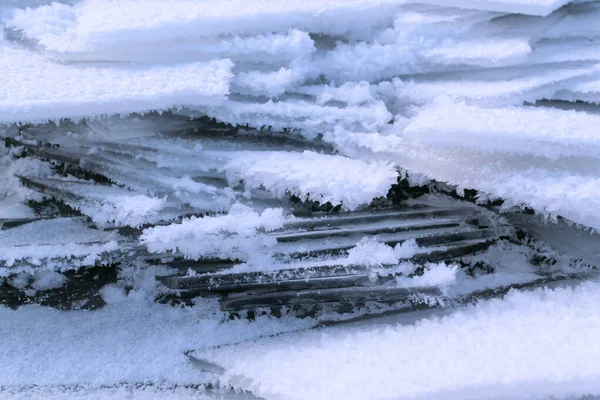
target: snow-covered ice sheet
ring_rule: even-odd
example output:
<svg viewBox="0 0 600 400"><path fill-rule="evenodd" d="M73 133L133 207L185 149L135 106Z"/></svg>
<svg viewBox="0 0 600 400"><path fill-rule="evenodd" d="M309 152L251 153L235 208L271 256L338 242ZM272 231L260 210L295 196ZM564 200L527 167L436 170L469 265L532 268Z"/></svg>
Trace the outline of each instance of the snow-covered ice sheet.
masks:
<svg viewBox="0 0 600 400"><path fill-rule="evenodd" d="M380 159L391 160L408 169L458 186L463 189L474 188L480 190L482 200L498 198L507 200L506 205L526 205L548 215L555 217L559 215L586 226L600 228L600 216L597 212L600 189L596 157L590 157L588 150L576 157L555 157L560 142L544 142L534 153L552 154L554 158L549 158L539 155L524 154L519 148L518 153L497 151L487 144L488 139L470 143L485 150L467 148L470 142L460 143L455 147L438 147L425 144L421 141L406 140L401 133L393 129L385 134L374 133L352 134L340 131L334 139L340 147L358 155L363 148ZM503 143L507 138L499 138L498 149L515 146ZM498 121L499 126L511 126L505 121ZM478 130L476 126L472 126L468 129Z"/></svg>
<svg viewBox="0 0 600 400"><path fill-rule="evenodd" d="M260 318L254 322L243 320L223 322L220 316L209 313L201 307L191 308L181 308L150 303L138 293L126 297L124 293L120 296L104 297L112 303L99 311L61 311L35 306L26 306L16 310L0 307L0 333L4 349L0 354L0 397L4 390L35 385L78 385L99 389L126 383L135 384L152 384L168 386L202 384L211 380L188 362L184 352L194 347L211 346L240 341L274 333L310 327L315 321Z"/></svg>
<svg viewBox="0 0 600 400"><path fill-rule="evenodd" d="M362 31L375 28L380 24L390 23L398 4L403 4L404 0L380 0L376 1L346 0L324 1L320 0L279 2L275 0L266 1L249 1L235 0L226 2L198 1L183 0L172 2L156 0L118 0L104 1L88 0L72 6L56 3L32 9L17 10L8 25L22 30L29 36L39 40L47 49L76 51L126 44L131 45L137 42L150 42L167 38L173 40L179 37L213 37L221 35L248 34L283 31L294 28L325 34L338 35L352 33L360 35Z"/></svg>
<svg viewBox="0 0 600 400"><path fill-rule="evenodd" d="M282 203L289 194L354 209L387 192L397 175L396 166L416 175L479 191L481 200L497 198L600 230L600 148L598 138L600 91L599 2L558 0L320 0L300 1L84 0L78 1L0 0L0 124L0 135L23 128L24 140L47 140L125 188L87 186L79 195L95 202L70 204L95 220L137 226L165 215L165 209L230 211L222 215L185 218L182 222L145 229L141 241L152 252L172 251L190 258L214 255L244 259L237 271L249 271L257 252L272 270L280 267L266 256L276 241L269 232L285 226L288 211L261 200L270 195ZM600 394L599 282L589 282L573 288L517 292L436 318L427 313L415 324L402 324L402 319L347 328L332 328L243 342L261 336L313 326L314 320L269 319L227 321L203 300L188 309L152 304L154 294L127 294L117 284L101 290L108 305L98 312L62 312L30 306L0 311L0 395L61 398L60 385L76 385L67 396L126 396L144 398L163 395L141 386L132 391L121 383L146 383L174 389L171 395L186 398L190 386L217 379L194 368L182 354L188 349L227 368L220 382L247 388L268 399L341 398L538 398ZM39 221L0 232L0 262L12 266L0 274L33 273L39 288L59 284L63 265L45 261L50 257L94 261L117 247L117 235L92 229L80 220ZM447 283L449 295L528 282L539 276L522 248L498 242L482 256L497 272L474 279L452 266L430 264L420 285ZM0 143L0 218L34 217L35 212L24 204L42 197L23 186L17 177L57 178L49 163L26 157ZM185 116L212 118L258 135L303 136L302 145L255 144L238 136L225 140L194 140L214 134ZM365 263L396 261L403 249L362 241L344 257L325 261ZM29 137L28 123L99 118L59 129ZM193 130L190 139L170 140L170 132ZM154 120L128 114L169 110ZM413 272L414 263L396 266ZM398 286L420 283L399 279Z"/></svg>
<svg viewBox="0 0 600 400"><path fill-rule="evenodd" d="M598 128L600 124L600 116L581 112L528 107L482 108L475 106L468 106L462 103L441 102L425 109L412 119L402 131L402 137L441 147L462 147L487 151L530 154L553 159L560 157L596 157L600 155Z"/></svg>
<svg viewBox="0 0 600 400"><path fill-rule="evenodd" d="M288 192L304 200L308 199L322 203L330 202L334 205L341 204L345 210L353 210L377 197L384 197L393 183L397 180L397 172L393 166L382 162L368 163L339 156L319 154L315 152L306 151L302 153L296 152L238 152L231 154L235 157L222 167L226 173L230 182L243 181L247 189L263 187L278 197L282 197Z"/></svg>
<svg viewBox="0 0 600 400"><path fill-rule="evenodd" d="M82 67L60 64L47 59L41 55L13 47L0 40L0 122L59 120L64 117L79 118L101 115L123 114L170 108L174 106L215 104L223 100L228 93L232 64L228 59L204 63L191 63L174 67L170 66L128 66L116 67L112 65L89 67Z"/></svg>
<svg viewBox="0 0 600 400"><path fill-rule="evenodd" d="M596 339L600 331L600 315L596 306L600 298L600 287L597 282L589 282L573 288L548 289L531 292L512 292L502 300L488 300L441 317L429 317L412 324L403 324L400 316L395 323L380 325L374 322L353 327L324 329L290 334L218 348L196 350L195 356L223 366L226 370L220 381L246 388L267 399L312 399L317 398L380 399L427 398L460 399L507 398L520 399L557 398L600 393L600 348Z"/></svg>

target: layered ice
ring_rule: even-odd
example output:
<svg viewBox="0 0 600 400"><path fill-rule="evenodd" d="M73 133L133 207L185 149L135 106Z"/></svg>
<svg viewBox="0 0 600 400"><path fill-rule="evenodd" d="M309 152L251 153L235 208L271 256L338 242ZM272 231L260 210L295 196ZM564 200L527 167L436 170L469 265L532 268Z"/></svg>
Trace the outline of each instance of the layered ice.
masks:
<svg viewBox="0 0 600 400"><path fill-rule="evenodd" d="M138 251L149 257L226 258L243 262L226 272L240 273L301 268L362 265L375 276L399 274L387 284L393 288L443 288L450 297L536 281L542 272L569 271L560 262L547 270L530 265L531 249L500 241L464 263L490 265L495 273L476 276L452 263L416 263L409 259L425 250L409 240L391 247L375 238L340 238L342 253L292 260L297 243L278 242L278 235L298 235L298 220L290 216L290 197L352 211L386 195L401 171L415 185L430 179L479 192L479 201L502 198L505 207L520 206L600 230L600 113L600 2L592 0L267 0L80 0L0 0L0 137L21 145L0 144L0 284L18 287L25 282L35 290L51 290L65 283L64 271L107 263L124 251ZM316 321L257 316L257 321L228 321L209 300L195 300L195 307L173 307L153 303L156 270L148 268L151 294L129 283L137 268L122 262L119 282L99 291L107 306L101 311L64 313L30 306L14 311L0 308L2 347L0 354L0 393L2 397L103 394L152 398L167 393L186 397L207 381L249 390L267 399L360 398L538 398L599 394L598 284L592 281L573 288L511 293L505 297L408 324L402 317L346 328L330 328L257 339L261 336L314 327ZM27 205L42 201L52 195L84 217L50 218ZM194 348L194 354L226 369L220 378L197 370L182 353ZM70 166L61 171L54 163L24 156L29 151L58 151ZM26 187L26 180L49 191L44 196ZM84 178L70 175L78 167L92 175ZM126 241L114 228L133 233ZM18 225L2 229L4 220ZM91 182L100 175L110 182Z"/></svg>
<svg viewBox="0 0 600 400"><path fill-rule="evenodd" d="M108 175L119 184L150 197L165 198L170 208L189 204L194 211L225 211L251 191L265 190L279 198L291 194L352 209L386 193L393 180L392 165L429 178L480 191L482 198L496 197L596 228L600 227L597 209L597 111L575 102L599 103L600 99L597 19L600 7L596 1L532 0L425 1L392 0L228 2L136 0L6 3L2 5L3 38L1 43L0 122L21 123L169 110L187 116L215 118L219 122L271 132L298 133L309 139L323 138L335 147L327 154L284 152L210 155L210 151L188 154L178 163L207 166L200 177L191 168L171 168L168 174L147 173L149 162L156 167L168 159L139 149L132 169L122 161L118 170L107 167L120 161L115 148L89 146L84 162ZM215 178L233 185L244 181L243 192L234 192L203 182ZM136 226L145 221L111 217L104 219ZM14 203L25 199L22 192L4 195ZM11 205L14 213L28 214L24 208Z"/></svg>
<svg viewBox="0 0 600 400"><path fill-rule="evenodd" d="M46 49L62 51L74 51L148 42L185 37L213 38L222 35L242 34L249 35L260 33L283 31L294 28L316 33L332 35L354 34L359 35L366 30L373 30L380 24L389 23L398 5L405 1L399 0L379 0L375 2L361 0L339 1L324 1L318 0L282 2L274 0L268 1L234 1L225 3L206 1L178 1L170 4L159 0L117 0L113 1L85 1L72 6L56 3L33 9L16 10L7 26L21 29L30 37L37 39Z"/></svg>
<svg viewBox="0 0 600 400"><path fill-rule="evenodd" d="M91 228L83 220L76 218L64 218L60 219L42 220L31 222L15 228L0 231L0 276L4 277L23 272L32 273L37 270L62 271L79 268L81 266L98 264L109 261L111 253L117 253L119 237L115 232L106 232Z"/></svg>
<svg viewBox="0 0 600 400"><path fill-rule="evenodd" d="M6 122L26 122L179 108L185 115L203 115L230 124L274 131L294 130L308 138L325 137L344 155L364 162L342 170L352 176L352 167L363 168L362 176L380 176L377 181L325 187L324 182L339 182L342 171L331 168L330 157L277 153L235 157L222 170L231 182L243 179L248 188L263 188L279 196L286 192L352 208L384 193L391 180L391 170L376 164L380 162L507 200L595 227L600 227L595 206L596 115L591 109L559 110L547 106L532 108L540 100L599 102L600 98L596 19L600 12L597 2L536 1L400 1L218 2L127 0L98 1L88 0L75 3L28 4L19 8L4 7L5 38L1 46L5 84L0 119ZM166 179L157 177L154 184L174 188L178 202L195 204L205 209L214 193L194 200L186 190L198 185L189 174ZM222 192L217 209L226 210L236 199ZM311 172L322 170L337 174L335 179ZM281 171L266 170L260 163L279 166ZM341 167L348 159L338 158L335 164ZM567 187L576 189L577 196L566 193ZM311 170L302 162L321 166ZM358 185L365 189L355 195Z"/></svg>

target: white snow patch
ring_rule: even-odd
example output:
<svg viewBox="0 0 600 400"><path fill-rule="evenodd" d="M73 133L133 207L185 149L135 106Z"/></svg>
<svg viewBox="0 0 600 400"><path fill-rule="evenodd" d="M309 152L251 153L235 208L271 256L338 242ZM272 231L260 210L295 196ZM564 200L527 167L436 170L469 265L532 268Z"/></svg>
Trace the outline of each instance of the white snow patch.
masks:
<svg viewBox="0 0 600 400"><path fill-rule="evenodd" d="M379 162L369 163L340 156L326 155L310 151L298 152L255 152L235 152L235 158L223 165L223 170L227 173L229 181L233 183L242 180L246 188L264 188L278 197L282 197L288 192L305 200L309 198L322 203L330 202L335 205L340 204L346 209L351 210L369 202L376 197L385 196L397 178L397 173L392 164Z"/></svg>
<svg viewBox="0 0 600 400"><path fill-rule="evenodd" d="M269 399L283 398L290 399L336 398L357 399L452 398L485 399L506 398L525 399L600 394L600 346L596 339L600 332L600 317L597 306L600 299L600 285L590 282L574 288L521 292L513 291L503 299L484 301L477 305L455 311L444 317L430 317L407 326L400 323L380 325L375 322L353 328L334 328L286 335L219 348L199 350L196 355L224 367L226 372L221 381L252 390L256 395Z"/></svg>
<svg viewBox="0 0 600 400"><path fill-rule="evenodd" d="M175 106L216 104L222 101L228 93L232 64L229 60L218 60L205 63L191 63L174 66L160 65L147 67L141 66L74 66L55 63L38 54L10 47L0 41L0 70L5 72L0 75L0 122L39 122L64 118L79 118L110 114L124 114L168 109Z"/></svg>
<svg viewBox="0 0 600 400"><path fill-rule="evenodd" d="M376 237L364 237L358 242L356 246L349 250L347 258L343 262L344 265L365 265L369 266L396 265L400 259L406 259L411 257L418 252L419 248L414 239L408 240L393 247L377 241Z"/></svg>
<svg viewBox="0 0 600 400"><path fill-rule="evenodd" d="M228 214L211 217L198 218L194 217L184 219L181 224L174 224L149 228L144 230L140 240L147 247L149 251L157 253L170 251L174 252L178 251L184 254L186 258L197 259L201 257L248 258L258 250L264 251L276 243L276 239L261 232L268 232L282 227L285 220L282 209L268 209L259 214L250 208L239 203L235 203L231 208Z"/></svg>
<svg viewBox="0 0 600 400"><path fill-rule="evenodd" d="M58 272L54 271L46 270L37 271L32 282L31 287L35 290L39 290L43 291L60 287L67 282L67 278L62 274Z"/></svg>
<svg viewBox="0 0 600 400"><path fill-rule="evenodd" d="M202 308L184 308L150 303L139 297L132 297L125 301L108 305L98 311L62 311L36 306L25 306L16 310L0 307L0 335L5 351L0 352L0 397L6 391L34 385L64 386L82 386L91 390L121 385L125 382L135 385L153 383L159 386L191 385L208 383L212 379L194 367L184 354L187 350L200 346L211 346L235 342L260 336L309 327L315 322L311 320L270 319L266 317L260 317L254 322L243 320L225 322L220 315L207 314Z"/></svg>

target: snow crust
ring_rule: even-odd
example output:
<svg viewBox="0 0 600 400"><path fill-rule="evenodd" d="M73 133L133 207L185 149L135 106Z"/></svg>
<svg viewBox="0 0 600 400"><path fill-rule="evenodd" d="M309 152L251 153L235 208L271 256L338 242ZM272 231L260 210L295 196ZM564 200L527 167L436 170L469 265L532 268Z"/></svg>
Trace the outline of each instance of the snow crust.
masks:
<svg viewBox="0 0 600 400"><path fill-rule="evenodd" d="M227 368L220 380L253 390L255 394L268 399L303 399L344 397L349 399L458 398L514 398L521 399L578 396L600 393L597 343L595 339L599 328L597 306L599 289L597 282L589 282L575 288L548 289L531 292L513 292L501 300L486 301L441 317L429 316L414 323L402 323L401 317L394 323L388 319L380 326L375 322L344 329L334 328L290 334L225 347L197 350L194 355Z"/></svg>
<svg viewBox="0 0 600 400"><path fill-rule="evenodd" d="M235 157L223 166L229 181L234 183L243 180L246 189L262 187L280 198L290 193L304 200L309 199L323 203L341 204L344 209L352 210L374 198L385 196L391 185L397 180L397 171L390 165L382 162L368 163L343 157L320 154L308 151L302 153L284 152L253 152L237 152Z"/></svg>
<svg viewBox="0 0 600 400"><path fill-rule="evenodd" d="M126 383L139 388L141 398L159 398L185 390L174 386L206 384L212 379L197 370L188 360L183 352L198 346L210 346L239 341L275 333L309 327L314 321L260 318L254 323L243 320L223 324L219 315L208 313L204 307L182 308L148 303L142 292L137 292L122 302L109 305L98 311L61 311L35 306L25 306L16 311L0 307L0 331L5 351L0 352L2 363L0 374L0 397L5 398L18 397L20 391L42 399L47 393L56 398L77 398L77 385L82 396L88 393L89 398L99 398L103 390L111 392L110 387L114 387L115 397L123 394L129 398L129 390L135 392L134 388L118 387ZM144 395L143 385L155 385L146 389L148 394ZM198 388L195 395L202 396L202 388ZM65 393L56 395L61 386ZM99 397L92 396L95 391L100 391Z"/></svg>
<svg viewBox="0 0 600 400"><path fill-rule="evenodd" d="M83 68L55 63L41 55L19 49L0 41L0 69L3 73L0 78L0 122L58 120L65 117L78 118L147 111L153 109L166 109L175 106L213 104L223 100L228 93L231 64L228 60L173 66L130 67L126 66L118 67L99 66Z"/></svg>

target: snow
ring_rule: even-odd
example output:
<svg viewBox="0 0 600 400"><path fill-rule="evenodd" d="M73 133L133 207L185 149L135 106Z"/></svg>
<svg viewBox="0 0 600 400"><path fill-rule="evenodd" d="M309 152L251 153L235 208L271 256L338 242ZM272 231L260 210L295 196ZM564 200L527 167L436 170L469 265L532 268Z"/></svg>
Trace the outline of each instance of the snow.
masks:
<svg viewBox="0 0 600 400"><path fill-rule="evenodd" d="M38 269L57 270L62 271L72 269L76 269L82 265L92 265L118 249L119 236L113 232L106 232L89 228L85 222L78 218L60 218L32 222L10 229L0 230L0 276L7 276L23 271L32 272ZM51 275L45 275L50 280ZM40 285L45 285L42 279Z"/></svg>
<svg viewBox="0 0 600 400"><path fill-rule="evenodd" d="M273 246L276 242L275 238L264 235L261 231L268 232L282 227L285 219L282 209L268 209L259 214L243 204L238 203L233 205L227 214L212 217L208 216L201 218L193 217L184 219L180 224L174 224L149 228L144 230L140 240L147 247L149 251L157 253L169 251L173 252L180 251L186 258L197 259L201 257L218 257L228 259L247 258L254 254L258 249L265 249Z"/></svg>
<svg viewBox="0 0 600 400"><path fill-rule="evenodd" d="M399 259L406 259L411 257L418 252L418 246L415 240L409 240L397 245L393 248L390 246L378 242L375 238L369 237L365 237L358 242L356 246L348 251L348 255L342 264L351 265L364 265L371 266L392 265L397 264Z"/></svg>
<svg viewBox="0 0 600 400"><path fill-rule="evenodd" d="M114 68L102 67L80 67L55 63L41 55L15 48L0 40L0 69L3 73L0 77L0 122L5 122L58 120L66 116L73 118L91 117L104 114L123 114L169 108L175 105L199 105L219 103L228 94L231 64L227 59L205 63L190 63L176 67L164 66L154 66L146 67L126 66Z"/></svg>
<svg viewBox="0 0 600 400"><path fill-rule="evenodd" d="M330 202L334 205L341 204L344 209L352 210L376 197L384 197L397 178L397 173L393 166L385 163L367 163L337 156L319 154L314 152L306 151L302 153L286 152L237 152L235 158L226 163L222 168L226 172L229 182L234 184L238 181L243 181L246 189L262 187L276 196L281 197L288 193L298 196L302 200L308 199L322 203Z"/></svg>
<svg viewBox="0 0 600 400"><path fill-rule="evenodd" d="M31 286L35 290L47 290L57 288L62 286L67 280L65 276L55 271L40 271L35 275L35 279Z"/></svg>
<svg viewBox="0 0 600 400"><path fill-rule="evenodd" d="M237 75L232 83L234 91L248 94L263 95L270 97L278 97L284 94L288 89L292 89L303 83L309 76L310 70L302 64L298 64L288 68L282 67L278 70L271 72L264 72L256 71L242 72Z"/></svg>
<svg viewBox="0 0 600 400"><path fill-rule="evenodd" d="M459 398L464 399L510 398L521 399L595 395L600 394L598 382L600 349L596 339L600 331L600 318L596 305L600 301L598 282L588 282L576 287L539 290L532 292L513 292L501 300L484 301L441 317L431 316L412 323L402 323L402 317L397 317L397 322L382 324L372 322L354 327L322 329L308 332L291 333L229 346L199 349L193 355L225 367L225 372L218 380L251 390L257 395L269 399L303 399L343 397L349 399Z"/></svg>
<svg viewBox="0 0 600 400"><path fill-rule="evenodd" d="M355 236L338 239L349 251L302 260L284 257L312 245L278 242L277 235L296 235L289 196L355 211L387 193L401 173L412 183L437 182L478 191L480 200L503 198L503 212L513 206L533 208L539 214L600 230L600 46L600 2L593 0L64 0L0 0L0 136L36 145L53 144L83 168L110 179L115 185L87 182L0 141L0 284L42 292L65 284L63 272L87 265L101 265L130 250L195 259L218 257L241 261L226 273L268 271L325 266L366 266L370 277L397 275L389 288L441 288L443 296L434 301L458 299L474 291L493 291L509 284L525 284L555 273L571 274L573 265L543 247L534 251L560 260L550 268L531 265L532 248L498 240L486 252L460 259L470 267L485 262L495 273L478 275L451 263L415 264L408 259L427 250L410 240L391 248L378 238ZM427 312L343 327L269 336L314 326L315 320L258 316L256 321L228 320L213 301L196 299L193 308L156 305L155 269L145 266L147 282L136 282L137 268L121 263L118 282L103 287L99 293L107 304L102 310L64 312L33 306L0 310L0 398L99 398L215 397L194 387L210 381L249 389L266 399L537 398L600 395L599 284L596 280L562 288L510 292L506 297L445 311L442 318ZM45 183L84 217L43 219L27 202L45 198L22 184L20 176ZM196 355L226 368L221 377L198 371L183 353L195 347ZM137 239L127 239L108 229L111 225L137 227L156 222ZM3 230L2 221L30 217L32 222Z"/></svg>
<svg viewBox="0 0 600 400"><path fill-rule="evenodd" d="M571 156L594 157L599 154L597 128L600 124L600 116L581 112L538 108L508 107L499 109L493 108L485 108L458 103L441 102L425 109L411 120L401 133L403 137L442 147L464 147L481 150L530 154L543 156L552 159Z"/></svg>
<svg viewBox="0 0 600 400"><path fill-rule="evenodd" d="M233 342L284 331L310 327L311 321L300 321L260 318L255 322L243 320L222 323L221 317L197 308L179 308L168 305L149 304L140 293L132 293L128 299L93 312L79 311L61 311L35 306L25 306L16 311L0 307L0 318L3 322L0 328L4 351L0 352L2 363L0 374L0 393L16 391L21 387L48 385L53 393L52 386L80 386L83 391L99 390L128 383L135 385L153 384L168 388L177 385L190 385L207 383L211 379L200 372L189 363L183 352L198 346L210 346Z"/></svg>
<svg viewBox="0 0 600 400"><path fill-rule="evenodd" d="M453 284L456 279L456 274L460 267L456 265L447 265L444 263L438 263L436 264L426 264L422 275L411 277L400 277L396 278L396 286L400 288L431 287L440 287L444 290L446 286Z"/></svg>

